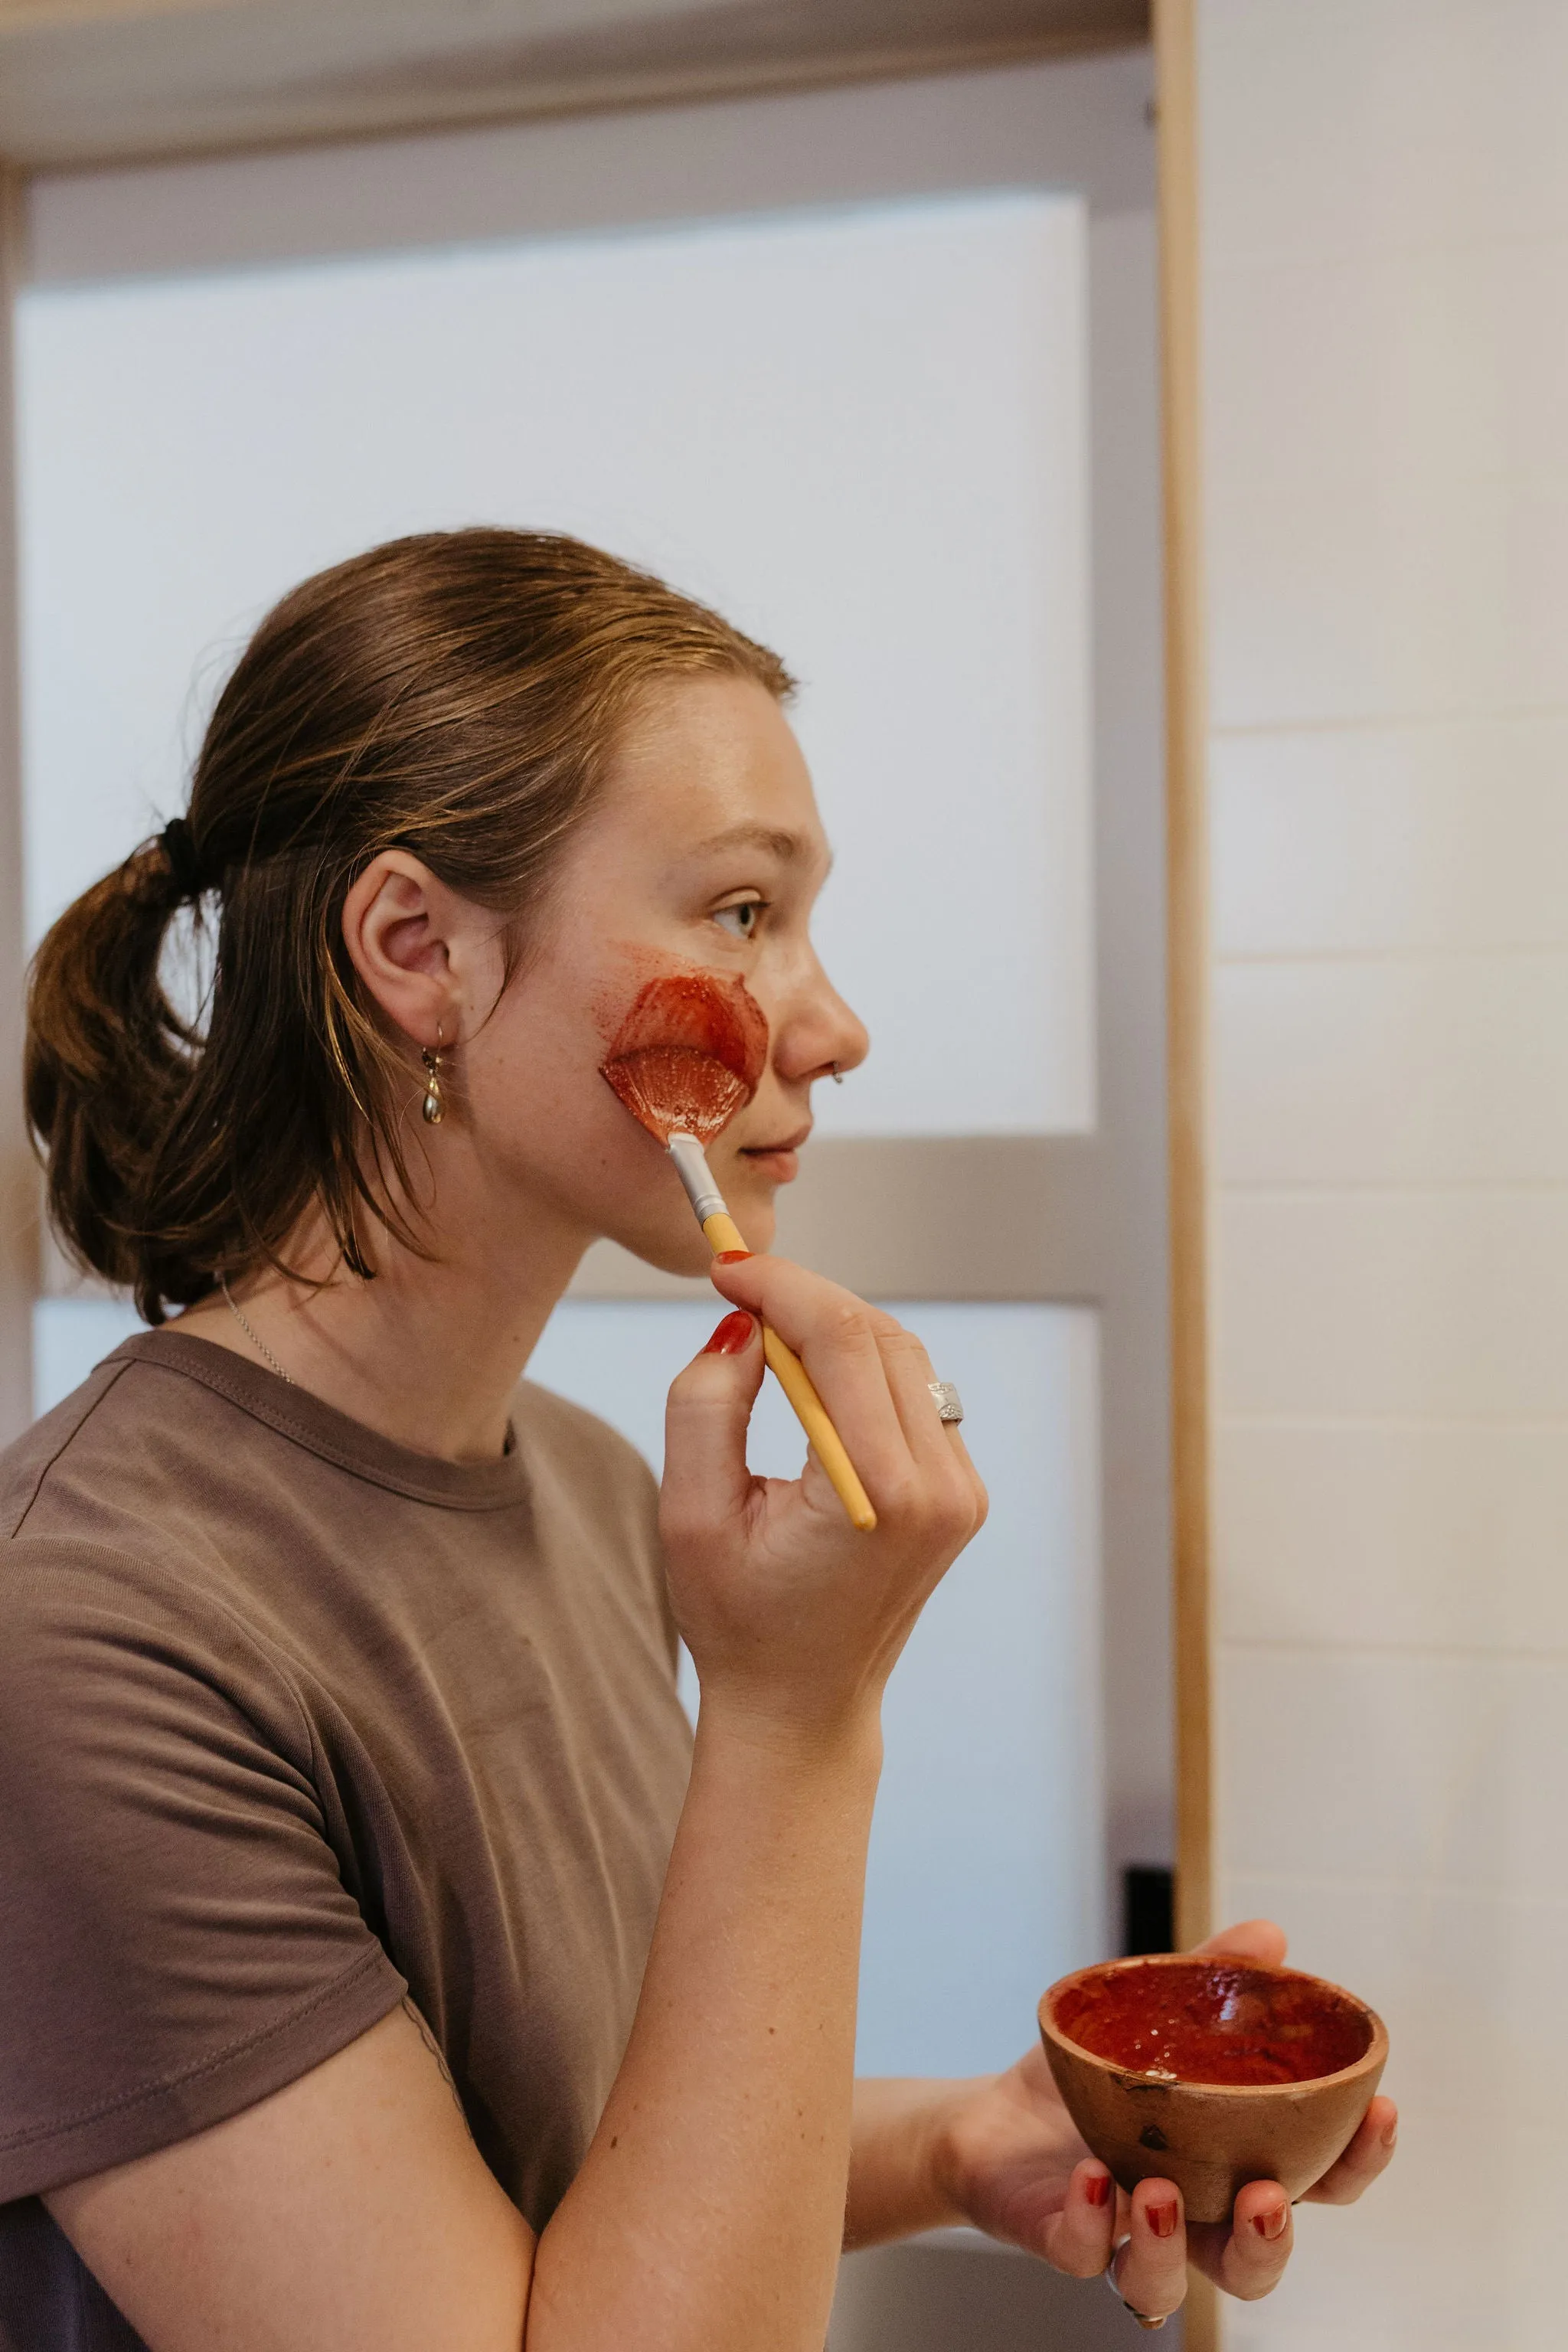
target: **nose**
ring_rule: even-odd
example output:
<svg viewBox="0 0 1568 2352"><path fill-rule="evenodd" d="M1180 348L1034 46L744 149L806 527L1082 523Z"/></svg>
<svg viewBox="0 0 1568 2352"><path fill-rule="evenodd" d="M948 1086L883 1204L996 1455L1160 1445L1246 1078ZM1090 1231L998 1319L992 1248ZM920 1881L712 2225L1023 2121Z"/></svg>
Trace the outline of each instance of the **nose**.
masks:
<svg viewBox="0 0 1568 2352"><path fill-rule="evenodd" d="M812 952L774 1023L773 1064L778 1076L787 1082L800 1082L826 1075L830 1070L847 1071L864 1063L871 1044L867 1027L832 985L818 959Z"/></svg>

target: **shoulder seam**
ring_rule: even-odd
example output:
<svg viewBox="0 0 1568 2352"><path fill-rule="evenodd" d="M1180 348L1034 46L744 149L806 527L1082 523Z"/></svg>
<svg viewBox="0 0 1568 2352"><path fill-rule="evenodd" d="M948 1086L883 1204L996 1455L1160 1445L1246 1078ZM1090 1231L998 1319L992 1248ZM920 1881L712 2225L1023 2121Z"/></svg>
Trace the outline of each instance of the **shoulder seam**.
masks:
<svg viewBox="0 0 1568 2352"><path fill-rule="evenodd" d="M78 1436L122 1375L127 1367L122 1363L113 1367L112 1375L66 1432L59 1443L40 1467L20 1512L7 1530L8 1537L14 1538L20 1534L26 1519L38 1499L49 1473ZM94 1370L108 1370L107 1361Z"/></svg>

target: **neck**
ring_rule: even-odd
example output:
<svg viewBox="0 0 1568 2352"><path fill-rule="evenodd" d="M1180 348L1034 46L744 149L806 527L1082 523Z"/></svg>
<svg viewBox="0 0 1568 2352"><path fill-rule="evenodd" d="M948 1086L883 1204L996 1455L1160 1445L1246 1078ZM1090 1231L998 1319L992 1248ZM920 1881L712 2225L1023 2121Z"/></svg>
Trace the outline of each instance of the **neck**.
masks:
<svg viewBox="0 0 1568 2352"><path fill-rule="evenodd" d="M412 1225L428 1237L431 1257L420 1257L378 1227L366 1236L375 1277L368 1282L342 1268L318 1218L311 1217L279 1253L299 1280L267 1270L231 1286L248 1323L292 1381L352 1418L413 1450L458 1462L492 1460L503 1451L511 1394L592 1234L543 1202L509 1202L503 1218L445 1154L439 1216ZM184 1312L180 1328L258 1362L264 1360L218 1293Z"/></svg>

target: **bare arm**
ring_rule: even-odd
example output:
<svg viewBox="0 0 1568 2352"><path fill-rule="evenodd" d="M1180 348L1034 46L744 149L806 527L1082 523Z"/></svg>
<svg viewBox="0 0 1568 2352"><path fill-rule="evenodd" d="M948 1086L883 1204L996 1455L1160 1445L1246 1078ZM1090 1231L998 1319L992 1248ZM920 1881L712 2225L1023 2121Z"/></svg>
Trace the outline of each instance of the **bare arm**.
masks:
<svg viewBox="0 0 1568 2352"><path fill-rule="evenodd" d="M479 2158L418 2021L401 2009L285 2089L208 2131L48 2196L48 2208L115 2302L155 2352L322 2352L334 2344L348 2352L431 2352L443 2343L463 2352L519 2352L532 2258L533 2235Z"/></svg>
<svg viewBox="0 0 1568 2352"><path fill-rule="evenodd" d="M761 1349L698 1358L672 1391L664 1506L672 1593L704 1690L694 1760L631 2041L579 2178L537 2242L479 2158L416 2019L399 2011L294 2084L210 2132L51 2196L51 2210L154 2352L820 2352L841 2239L849 2158L855 1997L866 1843L880 1755L879 1705L884 1681L928 1592L984 1515L984 1496L957 1440L936 1419L925 1353L889 1318L786 1265L757 1259L721 1271L730 1296L759 1308L801 1349L878 1507L877 1535L856 1535L815 1463L798 1483L752 1481L744 1470L744 1427L761 1375Z"/></svg>
<svg viewBox="0 0 1568 2352"><path fill-rule="evenodd" d="M847 2250L883 2243L925 2231L955 2225L967 2220L949 2183L948 2147L952 2119L991 2078L973 2081L879 2077L858 2079L854 2088L851 2160L843 2241Z"/></svg>
<svg viewBox="0 0 1568 2352"><path fill-rule="evenodd" d="M872 1721L810 1748L783 1751L739 1727L699 1738L694 1769L632 2042L584 2168L540 2242L528 2341L546 2352L592 2344L703 2347L703 2352L821 2352L833 2291L847 2189L861 1890L880 1746Z"/></svg>

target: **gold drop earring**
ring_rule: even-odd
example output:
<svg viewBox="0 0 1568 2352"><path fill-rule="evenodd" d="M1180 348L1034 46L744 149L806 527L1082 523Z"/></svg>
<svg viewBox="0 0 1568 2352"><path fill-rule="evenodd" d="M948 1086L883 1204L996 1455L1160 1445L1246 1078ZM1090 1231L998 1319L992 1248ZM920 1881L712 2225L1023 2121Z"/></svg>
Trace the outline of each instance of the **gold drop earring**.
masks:
<svg viewBox="0 0 1568 2352"><path fill-rule="evenodd" d="M435 1049L422 1048L422 1059L426 1072L426 1090L422 1106L422 1114L425 1123L434 1126L440 1124L444 1117L444 1104L441 1092L440 1076L442 1030L438 1023L437 1045Z"/></svg>

